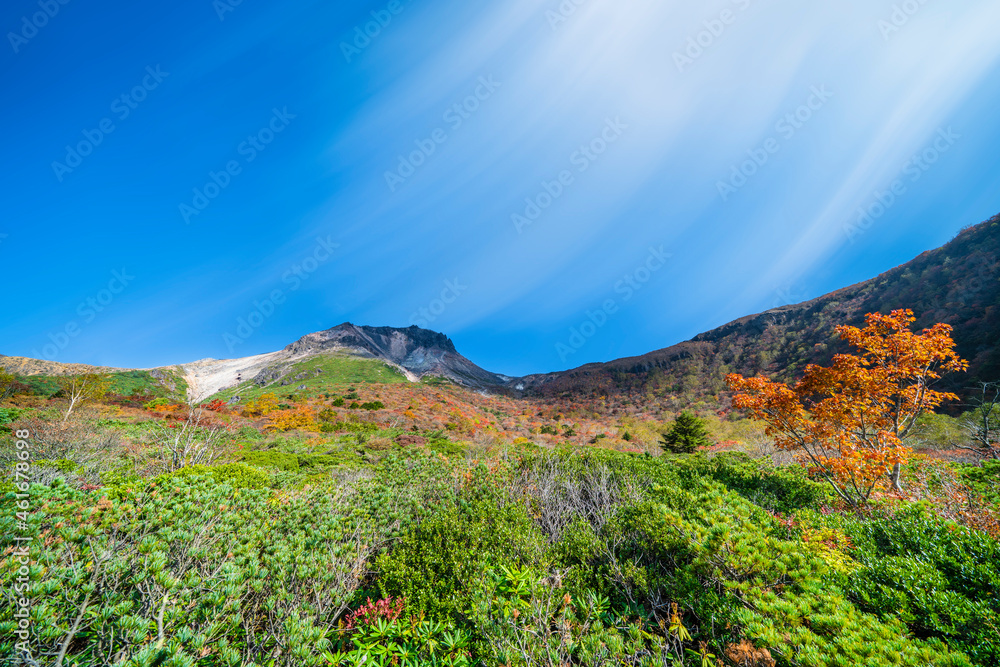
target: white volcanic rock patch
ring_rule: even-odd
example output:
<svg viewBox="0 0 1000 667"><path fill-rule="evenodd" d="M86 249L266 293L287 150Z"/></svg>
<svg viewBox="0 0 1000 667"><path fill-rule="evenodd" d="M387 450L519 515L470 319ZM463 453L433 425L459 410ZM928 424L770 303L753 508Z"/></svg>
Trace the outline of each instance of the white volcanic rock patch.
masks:
<svg viewBox="0 0 1000 667"><path fill-rule="evenodd" d="M199 402L220 391L238 384L238 378L244 382L250 380L270 365L277 362L294 360L297 356L283 350L275 352L237 359L225 360L206 359L181 365L188 385L188 398L193 402Z"/></svg>

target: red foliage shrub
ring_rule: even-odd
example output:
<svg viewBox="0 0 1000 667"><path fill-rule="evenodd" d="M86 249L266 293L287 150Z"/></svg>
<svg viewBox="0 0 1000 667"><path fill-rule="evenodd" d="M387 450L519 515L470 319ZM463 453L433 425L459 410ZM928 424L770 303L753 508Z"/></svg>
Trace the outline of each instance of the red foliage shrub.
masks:
<svg viewBox="0 0 1000 667"><path fill-rule="evenodd" d="M353 629L357 627L370 625L377 619L381 619L392 622L401 616L405 605L405 599L388 597L374 602L368 597L367 603L344 618L346 629Z"/></svg>

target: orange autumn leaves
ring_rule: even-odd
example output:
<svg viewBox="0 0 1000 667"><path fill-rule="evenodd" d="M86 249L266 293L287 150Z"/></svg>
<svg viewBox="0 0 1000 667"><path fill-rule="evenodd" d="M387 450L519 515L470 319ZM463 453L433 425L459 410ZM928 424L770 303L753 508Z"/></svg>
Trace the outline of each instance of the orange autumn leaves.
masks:
<svg viewBox="0 0 1000 667"><path fill-rule="evenodd" d="M920 414L958 396L930 388L943 372L965 370L968 364L955 354L950 325L938 324L917 334L909 329L915 319L911 310L896 310L889 314L867 314L865 327L837 326L841 338L860 350L860 355L844 354L834 356L831 367L808 365L802 378L792 386L759 377L747 378L733 373L725 379L735 394L733 405L766 422L778 448L805 451L805 461L830 482L842 498L854 507L867 502L879 481L886 479L898 490L898 475L913 450L903 444Z"/></svg>
<svg viewBox="0 0 1000 667"><path fill-rule="evenodd" d="M300 405L290 409L273 411L270 414L270 428L280 431L286 431L298 429L303 430L315 430L316 426L315 415L315 411L311 406L305 405Z"/></svg>

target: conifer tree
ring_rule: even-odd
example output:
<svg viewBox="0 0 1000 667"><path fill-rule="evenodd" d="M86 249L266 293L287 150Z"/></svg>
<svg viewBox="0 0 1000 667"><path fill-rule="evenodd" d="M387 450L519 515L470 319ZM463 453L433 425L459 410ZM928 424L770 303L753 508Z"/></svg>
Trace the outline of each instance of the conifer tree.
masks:
<svg viewBox="0 0 1000 667"><path fill-rule="evenodd" d="M698 447L711 445L703 420L688 411L683 411L677 418L669 431L663 435L661 446L665 451L675 453L693 453Z"/></svg>

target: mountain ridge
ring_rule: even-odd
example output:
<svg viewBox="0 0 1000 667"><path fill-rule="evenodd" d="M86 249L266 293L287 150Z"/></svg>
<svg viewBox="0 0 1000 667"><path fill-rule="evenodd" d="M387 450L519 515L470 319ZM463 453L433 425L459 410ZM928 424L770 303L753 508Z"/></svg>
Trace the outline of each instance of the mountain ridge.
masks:
<svg viewBox="0 0 1000 667"><path fill-rule="evenodd" d="M970 361L970 371L961 379L949 378L945 384L954 392L978 379L1000 379L1000 223L1000 215L966 228L946 244L872 278L801 303L786 305L739 318L687 340L640 355L587 364L564 371L531 374L513 378L483 369L459 353L452 340L443 333L422 328L358 325L346 322L326 330L310 333L275 352L228 360L207 359L176 365L186 374L193 400L201 400L240 381L273 382L295 362L318 355L337 354L382 361L414 383L428 376L442 377L468 388L520 395L591 394L685 394L720 397L726 373L759 374L790 380L809 363L825 363L846 348L833 329L837 324L862 324L864 313L904 308L914 310L920 329L942 321L953 326L957 352ZM135 370L62 363L0 355L0 367L24 375Z"/></svg>
<svg viewBox="0 0 1000 667"><path fill-rule="evenodd" d="M970 371L959 379L953 376L943 383L955 392L978 379L1000 379L1000 257L1000 215L964 229L945 245L922 253L913 259L871 278L801 303L782 306L740 318L676 344L636 356L588 364L564 371L529 375L517 381L528 394L591 393L661 394L667 392L717 395L724 391L724 376L730 371L752 376L760 373L791 381L809 363L827 364L834 354L848 351L833 329L838 324L862 325L865 313L903 308L914 310L917 328L927 328L940 321L951 324L958 353L970 361Z"/></svg>

